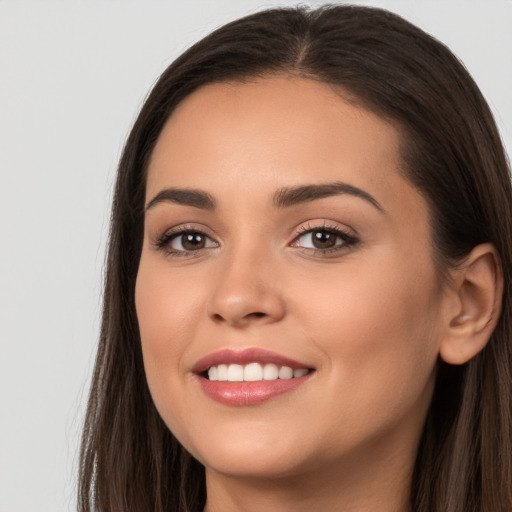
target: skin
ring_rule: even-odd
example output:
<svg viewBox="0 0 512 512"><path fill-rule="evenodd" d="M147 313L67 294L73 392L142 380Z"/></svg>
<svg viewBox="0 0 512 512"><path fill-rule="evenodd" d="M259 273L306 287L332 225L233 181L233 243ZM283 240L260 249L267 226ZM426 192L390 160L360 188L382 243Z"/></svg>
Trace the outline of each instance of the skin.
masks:
<svg viewBox="0 0 512 512"><path fill-rule="evenodd" d="M205 190L218 203L214 210L163 201L146 210L144 242L136 286L136 302L146 374L152 397L164 421L186 449L206 467L209 512L311 511L408 511L409 488L418 442L434 386L436 363L452 316L462 308L453 289L441 283L434 264L428 208L423 196L400 174L399 133L388 123L320 82L278 75L243 84L229 83L204 86L184 100L169 119L155 147L148 170L146 203L168 187ZM218 350L253 347L270 350L307 364L316 370L309 380L295 390L253 407L232 407L215 402L202 392L191 369L199 359ZM275 193L284 187L343 182L371 194L381 208L358 196L341 194L280 208L272 204ZM338 252L316 252L304 230L327 227L345 229L357 242L350 245L337 238ZM179 237L162 248L155 245L163 235L180 226L203 232L209 241L204 249L168 253L181 247Z"/></svg>

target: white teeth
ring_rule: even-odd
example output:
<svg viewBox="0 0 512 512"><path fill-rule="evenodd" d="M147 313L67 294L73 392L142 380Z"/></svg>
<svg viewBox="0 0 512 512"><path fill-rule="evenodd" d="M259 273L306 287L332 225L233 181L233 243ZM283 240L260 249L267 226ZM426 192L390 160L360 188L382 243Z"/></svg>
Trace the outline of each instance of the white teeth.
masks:
<svg viewBox="0 0 512 512"><path fill-rule="evenodd" d="M285 366L282 366L279 370L279 379L289 379L293 378L293 369L289 367Z"/></svg>
<svg viewBox="0 0 512 512"><path fill-rule="evenodd" d="M222 364L217 367L217 374L216 376L217 380L222 381L227 381L228 379L228 367L226 364Z"/></svg>
<svg viewBox="0 0 512 512"><path fill-rule="evenodd" d="M258 363L252 363L245 366L244 371L244 381L258 381L263 379L263 370L262 366Z"/></svg>
<svg viewBox="0 0 512 512"><path fill-rule="evenodd" d="M231 364L228 366L227 375L227 380L231 382L235 382L244 381L244 367L241 365L235 364Z"/></svg>
<svg viewBox="0 0 512 512"><path fill-rule="evenodd" d="M278 367L277 365L271 363L263 365L256 362L245 365L233 364L228 365L224 364L210 367L207 372L209 380L214 381L220 381L239 382L243 381L252 382L264 380L270 380L299 378L308 374L309 370L305 368L297 369L293 369L287 366Z"/></svg>
<svg viewBox="0 0 512 512"><path fill-rule="evenodd" d="M278 378L279 374L279 368L274 364L266 364L263 370L263 379L266 380L275 380Z"/></svg>

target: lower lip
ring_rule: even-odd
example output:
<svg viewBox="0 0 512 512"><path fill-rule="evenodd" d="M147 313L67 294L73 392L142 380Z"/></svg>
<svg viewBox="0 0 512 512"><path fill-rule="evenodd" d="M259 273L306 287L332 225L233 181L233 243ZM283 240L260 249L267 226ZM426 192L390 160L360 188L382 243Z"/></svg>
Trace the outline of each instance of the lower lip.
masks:
<svg viewBox="0 0 512 512"><path fill-rule="evenodd" d="M203 392L212 399L223 404L231 406L247 406L256 405L271 399L277 396L291 391L303 384L309 379L313 372L301 377L289 379L278 379L269 381L243 382L211 381L201 376L197 376Z"/></svg>

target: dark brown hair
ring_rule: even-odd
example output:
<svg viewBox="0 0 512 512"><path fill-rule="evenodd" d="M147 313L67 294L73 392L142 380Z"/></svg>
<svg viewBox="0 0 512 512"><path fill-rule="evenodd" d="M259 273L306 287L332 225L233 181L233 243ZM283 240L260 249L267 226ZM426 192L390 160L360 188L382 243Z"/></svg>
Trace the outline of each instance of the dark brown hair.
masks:
<svg viewBox="0 0 512 512"><path fill-rule="evenodd" d="M429 201L435 249L441 271L458 262L479 243L492 242L501 255L505 285L502 315L487 347L464 366L440 364L435 391L418 452L411 494L411 509L415 512L512 512L512 360L511 349L512 195L508 163L492 115L482 95L465 68L444 45L396 15L381 9L339 5L311 10L303 7L263 11L223 26L187 50L162 75L145 102L126 143L119 167L112 213L105 284L103 322L83 435L79 483L79 511L84 512L201 512L206 496L204 469L180 445L157 414L145 379L134 299L134 288L142 245L146 166L162 127L181 100L203 85L223 81L239 81L279 73L295 74L337 86L353 95L364 107L391 121L401 133L403 162L407 177Z"/></svg>

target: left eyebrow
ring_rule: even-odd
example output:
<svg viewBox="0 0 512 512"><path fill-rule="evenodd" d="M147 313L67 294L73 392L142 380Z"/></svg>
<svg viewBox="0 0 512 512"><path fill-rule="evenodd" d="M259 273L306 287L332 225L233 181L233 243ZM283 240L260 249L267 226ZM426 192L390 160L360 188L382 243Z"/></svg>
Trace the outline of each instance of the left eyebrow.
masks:
<svg viewBox="0 0 512 512"><path fill-rule="evenodd" d="M360 198L368 202L383 214L385 211L377 200L367 192L351 185L341 182L332 182L334 183L305 185L303 186L282 188L275 193L273 201L274 206L281 208L285 208L302 203L333 196L342 195L346 194Z"/></svg>

